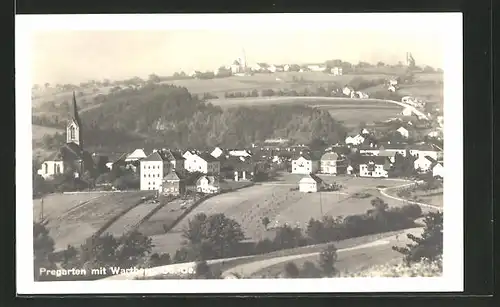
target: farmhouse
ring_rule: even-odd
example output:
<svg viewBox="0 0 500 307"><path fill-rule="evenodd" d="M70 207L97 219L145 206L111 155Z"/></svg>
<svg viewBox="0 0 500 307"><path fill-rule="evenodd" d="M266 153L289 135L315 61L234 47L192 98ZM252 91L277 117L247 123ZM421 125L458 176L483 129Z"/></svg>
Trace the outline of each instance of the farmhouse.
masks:
<svg viewBox="0 0 500 307"><path fill-rule="evenodd" d="M359 147L358 152L363 155L378 156L380 149L376 147L372 144L365 146L364 145Z"/></svg>
<svg viewBox="0 0 500 307"><path fill-rule="evenodd" d="M414 169L421 173L425 173L431 171L432 167L438 162L436 160L428 156L419 156L414 162Z"/></svg>
<svg viewBox="0 0 500 307"><path fill-rule="evenodd" d="M351 93L355 91L354 90L352 87L345 85L342 91L342 93L346 96L347 96L351 97Z"/></svg>
<svg viewBox="0 0 500 307"><path fill-rule="evenodd" d="M320 165L320 172L324 174L331 174L335 175L339 173L343 173L344 169L344 163L343 165L344 159L340 158L338 154L334 152L329 152L324 154L321 158Z"/></svg>
<svg viewBox="0 0 500 307"><path fill-rule="evenodd" d="M323 64L310 64L306 66L310 71L317 72L322 72L326 70L326 66Z"/></svg>
<svg viewBox="0 0 500 307"><path fill-rule="evenodd" d="M378 153L379 158L380 157L384 157L388 158L391 163L395 163L395 157L397 153L396 151L382 150Z"/></svg>
<svg viewBox="0 0 500 307"><path fill-rule="evenodd" d="M312 192L316 192L320 191L323 187L324 183L322 179L313 174L310 174L305 177L302 178L299 182L299 191L305 193Z"/></svg>
<svg viewBox="0 0 500 307"><path fill-rule="evenodd" d="M219 161L211 155L207 153L191 153L187 157L184 154L185 162L185 169L190 172L200 172L206 174L218 174L220 171L220 161Z"/></svg>
<svg viewBox="0 0 500 307"><path fill-rule="evenodd" d="M85 171L93 169L94 165L92 157L83 147L82 124L78 112L75 94L73 91L73 108L70 120L68 122L66 129L66 144L61 147L57 153L51 155L42 163L41 168L36 172L44 178L49 178L55 175L64 173L68 170L73 170L75 177L81 176Z"/></svg>
<svg viewBox="0 0 500 307"><path fill-rule="evenodd" d="M407 156L407 145L405 144L384 144L379 147L379 154L381 150L382 151L391 152L397 153L405 157Z"/></svg>
<svg viewBox="0 0 500 307"><path fill-rule="evenodd" d="M320 160L320 159L311 154L307 153L303 154L302 154L295 159L292 160L292 173L295 174L310 174L315 173L319 170Z"/></svg>
<svg viewBox="0 0 500 307"><path fill-rule="evenodd" d="M388 171L390 167L389 160L385 157L374 157L366 156L362 158L362 162L359 165L359 173L360 177L372 177L381 178L383 177L388 178Z"/></svg>
<svg viewBox="0 0 500 307"><path fill-rule="evenodd" d="M170 171L163 179L162 192L163 195L179 195L183 193L184 193L185 189L184 183L180 178L178 174L174 171Z"/></svg>
<svg viewBox="0 0 500 307"><path fill-rule="evenodd" d="M251 156L251 153L247 150L232 150L230 151L229 152L229 156L239 157L243 157L247 158Z"/></svg>
<svg viewBox="0 0 500 307"><path fill-rule="evenodd" d="M220 192L220 188L219 181L215 176L210 176L202 175L196 182L196 190L199 192L208 194L212 194Z"/></svg>

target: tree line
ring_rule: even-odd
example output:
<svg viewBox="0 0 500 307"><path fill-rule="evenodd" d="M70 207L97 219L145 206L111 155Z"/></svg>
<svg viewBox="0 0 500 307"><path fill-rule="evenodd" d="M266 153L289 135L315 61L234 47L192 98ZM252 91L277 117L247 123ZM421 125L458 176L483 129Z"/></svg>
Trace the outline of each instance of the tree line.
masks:
<svg viewBox="0 0 500 307"><path fill-rule="evenodd" d="M328 215L321 220L310 219L304 234L302 229L285 225L278 228L273 240L265 239L257 242L243 243L245 235L239 223L223 214L208 215L201 213L188 221L188 225L183 231L182 236L186 241L185 245L176 251L175 255L152 253L153 245L151 239L136 231L124 234L117 238L109 234L89 238L84 244L77 248L69 246L62 252L54 254L54 243L44 224L35 222L33 226L35 277L39 280L44 278L36 274L40 267L51 268L59 265L64 268L80 267L88 269L113 266L128 267L151 267L170 264L195 261L202 265L206 260L260 254L314 244L337 241L365 235L414 227L414 220L422 216L420 206L408 205L398 208L391 208L379 198L371 200L372 208L363 214L334 218ZM425 216L426 229L422 238L408 237L417 243L406 248L393 248L405 255L405 261L409 263L425 258L432 260L442 254L442 213L430 213ZM324 256L325 267L330 266L328 275L335 274L331 258L336 250L329 246ZM269 224L269 218L263 217L262 224Z"/></svg>

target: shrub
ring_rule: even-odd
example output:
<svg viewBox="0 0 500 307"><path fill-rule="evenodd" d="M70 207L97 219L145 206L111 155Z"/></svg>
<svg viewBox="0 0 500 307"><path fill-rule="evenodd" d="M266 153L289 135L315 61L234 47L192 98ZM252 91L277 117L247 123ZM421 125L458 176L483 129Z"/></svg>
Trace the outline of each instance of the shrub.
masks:
<svg viewBox="0 0 500 307"><path fill-rule="evenodd" d="M286 278L297 278L300 276L300 272L299 269L296 264L292 262L288 262L287 264L286 262L284 269Z"/></svg>

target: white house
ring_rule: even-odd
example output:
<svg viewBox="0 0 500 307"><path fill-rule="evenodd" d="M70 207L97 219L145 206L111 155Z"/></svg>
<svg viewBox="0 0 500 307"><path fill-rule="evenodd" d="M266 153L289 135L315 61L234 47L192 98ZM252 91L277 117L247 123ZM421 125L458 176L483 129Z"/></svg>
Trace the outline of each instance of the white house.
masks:
<svg viewBox="0 0 500 307"><path fill-rule="evenodd" d="M414 162L414 169L420 171L418 172L425 173L431 171L433 164L437 163L435 162L437 161L428 156L419 156Z"/></svg>
<svg viewBox="0 0 500 307"><path fill-rule="evenodd" d="M401 144L384 144L379 147L379 153L383 151L397 153L405 157L407 156L407 145Z"/></svg>
<svg viewBox="0 0 500 307"><path fill-rule="evenodd" d="M346 96L347 96L351 97L351 93L355 90L352 87L348 86L344 86L343 91L342 89L342 93Z"/></svg>
<svg viewBox="0 0 500 307"><path fill-rule="evenodd" d="M315 173L319 170L320 166L320 160L317 158L309 154L302 154L297 158L293 160L292 161L292 173L295 174L303 174L307 175L310 174Z"/></svg>
<svg viewBox="0 0 500 307"><path fill-rule="evenodd" d="M428 156L435 160L439 160L442 156L442 151L439 150L433 147L432 145L423 143L425 144L420 144L410 145L409 148L410 154L416 157L425 156L423 157Z"/></svg>
<svg viewBox="0 0 500 307"><path fill-rule="evenodd" d="M388 178L388 170L390 167L390 163L386 157L370 157L368 156L363 158L362 162L359 165L359 172L360 177L367 177L384 178Z"/></svg>
<svg viewBox="0 0 500 307"><path fill-rule="evenodd" d="M331 174L335 175L339 173L339 170L342 166L342 162L345 161L341 158L340 158L338 154L334 152L329 152L324 154L321 158L320 163L320 172L324 174Z"/></svg>
<svg viewBox="0 0 500 307"><path fill-rule="evenodd" d="M409 132L406 128L402 127L401 127L396 130L402 137L407 138L409 137Z"/></svg>
<svg viewBox="0 0 500 307"><path fill-rule="evenodd" d="M375 146L376 145L371 144L368 146L363 146L358 149L359 153L363 155L376 156L378 156L380 149Z"/></svg>
<svg viewBox="0 0 500 307"><path fill-rule="evenodd" d="M312 192L316 192L320 191L323 185L323 181L318 177L312 174L307 175L307 176L302 178L299 182L299 191L305 193Z"/></svg>
<svg viewBox="0 0 500 307"><path fill-rule="evenodd" d="M211 153L212 156L217 159L225 152L219 147L216 147Z"/></svg>
<svg viewBox="0 0 500 307"><path fill-rule="evenodd" d="M229 153L230 156L241 157L250 157L251 155L252 154L248 152L250 151L244 150L233 150L229 151Z"/></svg>
<svg viewBox="0 0 500 307"><path fill-rule="evenodd" d="M391 163L395 163L396 156L397 152L395 151L381 150L380 152L379 150L378 156L383 157L384 157L388 158Z"/></svg>
<svg viewBox="0 0 500 307"><path fill-rule="evenodd" d="M442 163L436 163L432 169L433 177L437 177L444 178L444 167Z"/></svg>
<svg viewBox="0 0 500 307"><path fill-rule="evenodd" d="M38 169L37 173L45 179L50 178L56 175L64 173L65 168L64 167L64 161L60 158L54 157L52 158L47 159L49 160L44 161L40 169Z"/></svg>
<svg viewBox="0 0 500 307"><path fill-rule="evenodd" d="M325 71L326 67L325 65L317 64L310 64L312 65L307 65L307 68L311 71L316 72L320 72Z"/></svg>
<svg viewBox="0 0 500 307"><path fill-rule="evenodd" d="M343 74L343 71L341 67L335 67L331 68L330 72L335 76L339 76Z"/></svg>
<svg viewBox="0 0 500 307"><path fill-rule="evenodd" d="M208 194L212 194L220 192L220 187L219 182L217 178L213 176L209 176L203 175L196 182L196 190L199 192Z"/></svg>
<svg viewBox="0 0 500 307"><path fill-rule="evenodd" d="M207 153L196 153L185 156L185 169L190 172L200 172L206 174L216 174L220 173L220 161L215 158L211 155Z"/></svg>
<svg viewBox="0 0 500 307"><path fill-rule="evenodd" d="M363 143L365 139L362 135L359 134L353 137L349 137L351 136L346 137L345 142L346 144L351 145L359 145Z"/></svg>
<svg viewBox="0 0 500 307"><path fill-rule="evenodd" d="M165 163L163 159L157 151L156 151L140 161L140 190L162 190L163 177L169 172L169 165Z"/></svg>
<svg viewBox="0 0 500 307"><path fill-rule="evenodd" d="M275 65L272 64L270 65L266 68L269 72L274 73L276 72L277 68Z"/></svg>
<svg viewBox="0 0 500 307"><path fill-rule="evenodd" d="M283 67L285 72L286 72L290 71L291 65L287 64L286 63Z"/></svg>
<svg viewBox="0 0 500 307"><path fill-rule="evenodd" d="M147 157L143 149L136 149L130 154L126 157L125 162L132 162L140 160Z"/></svg>
<svg viewBox="0 0 500 307"><path fill-rule="evenodd" d="M388 87L388 91L391 92L395 92L396 91L396 87L392 85L389 85Z"/></svg>
<svg viewBox="0 0 500 307"><path fill-rule="evenodd" d="M190 156L198 154L199 153L195 150L188 150L183 154L183 158L188 159Z"/></svg>

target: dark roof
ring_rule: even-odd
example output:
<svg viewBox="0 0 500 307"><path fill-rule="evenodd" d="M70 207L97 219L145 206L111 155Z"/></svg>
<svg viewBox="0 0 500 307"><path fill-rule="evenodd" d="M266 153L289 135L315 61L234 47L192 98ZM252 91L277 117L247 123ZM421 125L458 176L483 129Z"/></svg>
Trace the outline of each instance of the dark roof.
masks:
<svg viewBox="0 0 500 307"><path fill-rule="evenodd" d="M405 150L409 147L408 146L407 144L381 144L379 147L379 149L384 150Z"/></svg>
<svg viewBox="0 0 500 307"><path fill-rule="evenodd" d="M156 151L155 151L145 158L140 161L163 161L163 159L160 154Z"/></svg>
<svg viewBox="0 0 500 307"><path fill-rule="evenodd" d="M436 160L429 156L425 156L425 158L431 162L433 164L437 164L438 163L437 160Z"/></svg>
<svg viewBox="0 0 500 307"><path fill-rule="evenodd" d="M373 162L378 165L384 165L387 161L387 157L375 156L362 156L359 160L359 164L368 164L369 162Z"/></svg>
<svg viewBox="0 0 500 307"><path fill-rule="evenodd" d="M207 162L213 162L220 161L214 157L209 153L203 152L204 153L199 153L198 155L199 157Z"/></svg>
<svg viewBox="0 0 500 307"><path fill-rule="evenodd" d="M174 171L173 172L169 172L168 174L164 176L163 180L168 181L180 181L180 178L178 174Z"/></svg>
<svg viewBox="0 0 500 307"><path fill-rule="evenodd" d="M337 160L339 159L339 155L335 152L328 152L324 154L323 154L321 158L321 160Z"/></svg>
<svg viewBox="0 0 500 307"><path fill-rule="evenodd" d="M434 146L430 144L425 143L423 144L418 144L410 145L409 148L413 150L431 151L437 151L437 150Z"/></svg>
<svg viewBox="0 0 500 307"><path fill-rule="evenodd" d="M381 150L380 152L379 150L378 156L387 157L393 157L398 153L394 151Z"/></svg>
<svg viewBox="0 0 500 307"><path fill-rule="evenodd" d="M161 155L164 160L168 161L172 161L185 160L185 159L182 155L182 154L176 151L168 150L164 150L166 151L161 151Z"/></svg>
<svg viewBox="0 0 500 307"><path fill-rule="evenodd" d="M63 145L60 150L62 160L69 161L80 160L84 158L84 153L83 151L77 144L73 143L68 143L64 145Z"/></svg>

